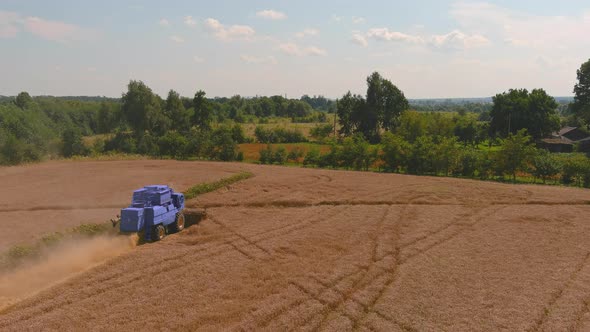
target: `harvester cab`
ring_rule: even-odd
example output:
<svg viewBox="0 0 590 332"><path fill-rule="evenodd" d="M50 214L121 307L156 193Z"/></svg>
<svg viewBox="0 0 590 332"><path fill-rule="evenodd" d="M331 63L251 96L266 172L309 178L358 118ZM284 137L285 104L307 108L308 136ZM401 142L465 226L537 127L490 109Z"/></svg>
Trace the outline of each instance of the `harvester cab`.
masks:
<svg viewBox="0 0 590 332"><path fill-rule="evenodd" d="M130 206L121 210L120 221L120 231L124 233L129 232L144 232L145 241L157 241L162 239L166 234L183 230L185 226L185 217L183 213L185 205L184 194L174 192L171 188L165 185L151 185L134 191L131 204Z"/></svg>

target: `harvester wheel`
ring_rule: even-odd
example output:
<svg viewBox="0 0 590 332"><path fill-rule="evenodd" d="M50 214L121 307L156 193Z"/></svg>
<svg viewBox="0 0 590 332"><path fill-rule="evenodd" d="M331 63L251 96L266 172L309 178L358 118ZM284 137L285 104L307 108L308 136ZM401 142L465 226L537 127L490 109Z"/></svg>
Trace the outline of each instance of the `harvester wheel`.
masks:
<svg viewBox="0 0 590 332"><path fill-rule="evenodd" d="M161 240L165 237L166 233L164 226L160 224L161 225L157 225L154 229L153 237L153 241L157 241Z"/></svg>
<svg viewBox="0 0 590 332"><path fill-rule="evenodd" d="M185 217L183 213L179 213L176 215L176 219L175 222L172 227L175 232L179 232L183 230L185 227Z"/></svg>

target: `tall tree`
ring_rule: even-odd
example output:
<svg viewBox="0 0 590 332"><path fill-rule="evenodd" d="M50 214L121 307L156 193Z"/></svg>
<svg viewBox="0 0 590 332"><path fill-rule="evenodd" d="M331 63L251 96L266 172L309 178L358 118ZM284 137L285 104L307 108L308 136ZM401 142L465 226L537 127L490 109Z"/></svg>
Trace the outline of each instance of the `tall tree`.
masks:
<svg viewBox="0 0 590 332"><path fill-rule="evenodd" d="M534 148L531 143L531 137L527 135L526 129L521 129L515 134L509 134L507 138L503 140L499 152L500 162L500 166L504 172L510 174L512 177L514 183L516 179L516 173L519 171L524 170L527 164L534 152Z"/></svg>
<svg viewBox="0 0 590 332"><path fill-rule="evenodd" d="M559 128L560 124L559 117L557 113L557 104L554 98L550 96L542 89L535 89L530 93L525 89L511 89L508 91L493 97L493 107L490 113L492 119L490 123L490 134L502 137L506 137L517 132L522 129L526 129L529 134L535 138L543 138Z"/></svg>
<svg viewBox="0 0 590 332"><path fill-rule="evenodd" d="M176 91L170 90L167 98L165 102L165 112L167 116L171 119L172 124L172 128L180 132L185 132L189 130L190 126L190 122L189 115L185 108L179 95Z"/></svg>
<svg viewBox="0 0 590 332"><path fill-rule="evenodd" d="M574 97L573 110L577 117L585 121L586 125L590 128L590 59L581 65L580 69L577 70L577 78L578 82L575 84L574 91L575 96Z"/></svg>
<svg viewBox="0 0 590 332"><path fill-rule="evenodd" d="M399 118L403 112L409 108L409 104L403 92L388 80L383 80L383 112L380 119L383 130L392 131L397 127Z"/></svg>
<svg viewBox="0 0 590 332"><path fill-rule="evenodd" d="M337 106L336 111L338 119L340 125L339 134L345 136L349 136L356 132L358 124L358 119L362 113L365 105L365 101L363 97L358 95L353 95L350 91L339 100L337 100Z"/></svg>
<svg viewBox="0 0 590 332"><path fill-rule="evenodd" d="M193 109L194 111L192 120L193 124L203 129L210 129L210 123L212 119L212 114L211 107L207 99L205 98L206 94L204 91L200 90L196 92L196 93L193 99Z"/></svg>
<svg viewBox="0 0 590 332"><path fill-rule="evenodd" d="M398 119L402 112L408 108L408 104L407 100L401 91L388 80L384 79L378 72L375 72L367 77L367 89L366 100L359 96L354 96L348 93L338 102L337 111L339 114L339 119L342 129L341 134L348 135L359 132L363 134L371 143L379 142L381 130L392 130L398 125Z"/></svg>
<svg viewBox="0 0 590 332"><path fill-rule="evenodd" d="M26 92L22 91L24 92L19 93L15 99L15 105L24 110L26 108L31 104L32 100L31 96Z"/></svg>
<svg viewBox="0 0 590 332"><path fill-rule="evenodd" d="M135 81L131 80L128 86L128 91L122 95L122 112L124 117L136 136L141 137L146 131L153 131L162 134L166 131L169 121L162 113L159 99L146 84L140 81Z"/></svg>

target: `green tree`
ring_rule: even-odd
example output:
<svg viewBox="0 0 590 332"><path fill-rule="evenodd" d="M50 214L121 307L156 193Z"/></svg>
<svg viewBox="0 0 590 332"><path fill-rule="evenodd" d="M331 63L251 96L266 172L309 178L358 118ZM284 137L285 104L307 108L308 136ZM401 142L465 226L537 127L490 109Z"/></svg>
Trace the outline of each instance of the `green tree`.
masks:
<svg viewBox="0 0 590 332"><path fill-rule="evenodd" d="M382 129L389 131L393 131L396 127L398 123L398 120L402 113L409 108L409 104L402 91L389 80L383 80L382 87L383 109L380 118Z"/></svg>
<svg viewBox="0 0 590 332"><path fill-rule="evenodd" d="M380 138L380 134L381 130L393 130L397 125L399 116L408 108L408 104L407 100L401 91L388 80L384 79L378 72L375 72L367 78L367 88L366 99L360 96L353 95L349 92L342 97L337 103L337 107L338 119L341 127L340 134L346 136L359 132L363 134L368 141L372 143L377 143Z"/></svg>
<svg viewBox="0 0 590 332"><path fill-rule="evenodd" d="M337 100L336 113L337 113L338 121L340 125L339 134L343 136L349 136L356 132L358 124L358 119L363 110L365 103L365 101L362 96L354 95L349 91L348 93L344 95L341 99Z"/></svg>
<svg viewBox="0 0 590 332"><path fill-rule="evenodd" d="M521 129L515 134L510 134L507 138L502 140L499 153L500 159L500 165L503 172L512 176L513 183L516 181L516 172L526 170L527 163L534 153L534 148L531 143L531 137L527 135L526 129Z"/></svg>
<svg viewBox="0 0 590 332"><path fill-rule="evenodd" d="M435 149L435 145L433 141L431 136L422 136L417 138L413 145L412 143L411 151L408 157L407 168L409 173L416 174L422 174L432 172L434 171L434 165L433 165Z"/></svg>
<svg viewBox="0 0 590 332"><path fill-rule="evenodd" d="M389 172L399 172L407 165L407 159L411 149L411 145L400 136L399 135L395 135L387 131L382 137L381 146L381 153L380 157L384 164L385 170Z"/></svg>
<svg viewBox="0 0 590 332"><path fill-rule="evenodd" d="M450 137L444 137L440 139L439 143L435 145L434 149L435 148L433 156L433 165L437 173L442 171L445 176L449 175L459 168L460 156L459 150L457 146L457 141L456 137L448 138Z"/></svg>
<svg viewBox="0 0 590 332"><path fill-rule="evenodd" d="M583 63L577 71L577 78L578 82L574 85L574 101L572 107L573 111L576 116L584 121L590 130L590 58L587 62Z"/></svg>
<svg viewBox="0 0 590 332"><path fill-rule="evenodd" d="M532 160L533 171L533 175L538 178L542 179L543 183L546 183L547 178L557 175L561 169L561 165L558 159L552 154L547 151L548 150L539 149L534 156Z"/></svg>
<svg viewBox="0 0 590 332"><path fill-rule="evenodd" d="M79 132L76 128L67 128L62 134L62 155L67 158L71 157L74 155L85 155L87 152L87 150L83 143L81 134Z"/></svg>
<svg viewBox="0 0 590 332"><path fill-rule="evenodd" d="M206 98L206 93L200 89L196 93L193 99L193 117L192 121L194 125L207 130L211 128L210 126L212 119L212 111L211 106L209 102Z"/></svg>
<svg viewBox="0 0 590 332"><path fill-rule="evenodd" d="M189 114L186 110L178 93L174 90L170 90L167 98L165 102L165 112L167 116L171 119L171 124L174 129L182 133L187 132L190 127L190 121Z"/></svg>
<svg viewBox="0 0 590 332"><path fill-rule="evenodd" d="M323 141L329 137L332 133L334 128L332 124L319 124L312 128L311 127L310 134L311 136L318 141Z"/></svg>
<svg viewBox="0 0 590 332"><path fill-rule="evenodd" d="M23 110L29 107L29 106L32 102L33 101L31 97L28 93L23 91L24 92L19 93L15 99L15 105Z"/></svg>
<svg viewBox="0 0 590 332"><path fill-rule="evenodd" d="M303 161L303 165L306 166L310 165L313 166L318 165L319 161L320 161L321 155L319 149L318 149L314 147L307 152Z"/></svg>
<svg viewBox="0 0 590 332"><path fill-rule="evenodd" d="M542 89L535 89L530 93L525 89L512 89L507 92L493 96L493 107L490 113L492 119L490 123L490 134L494 135L497 134L501 137L506 137L510 134L514 134L522 129L526 129L529 134L535 138L541 138L547 136L560 127L560 121L557 112L557 104L554 98L550 96Z"/></svg>
<svg viewBox="0 0 590 332"><path fill-rule="evenodd" d="M153 130L163 134L168 129L169 121L162 113L160 105L159 99L146 84L140 81L135 81L131 80L128 86L128 91L122 97L122 113L128 124L133 130L136 137L140 137L147 131Z"/></svg>
<svg viewBox="0 0 590 332"><path fill-rule="evenodd" d="M454 134L458 139L461 142L466 146L468 144L475 145L478 139L477 135L478 133L478 128L477 121L472 117L465 115L457 117L454 129Z"/></svg>
<svg viewBox="0 0 590 332"><path fill-rule="evenodd" d="M187 138L183 135L175 131L168 131L165 135L161 136L158 140L159 154L164 156L168 156L173 158L182 159L186 158L186 154L188 142Z"/></svg>
<svg viewBox="0 0 590 332"><path fill-rule="evenodd" d="M395 132L401 136L405 140L411 143L414 143L418 137L425 135L427 131L427 127L426 120L424 114L414 111L407 111L402 114L400 118L399 125Z"/></svg>
<svg viewBox="0 0 590 332"><path fill-rule="evenodd" d="M102 134L112 132L114 128L116 121L116 116L111 104L106 102L102 102L99 109L97 113L97 133Z"/></svg>

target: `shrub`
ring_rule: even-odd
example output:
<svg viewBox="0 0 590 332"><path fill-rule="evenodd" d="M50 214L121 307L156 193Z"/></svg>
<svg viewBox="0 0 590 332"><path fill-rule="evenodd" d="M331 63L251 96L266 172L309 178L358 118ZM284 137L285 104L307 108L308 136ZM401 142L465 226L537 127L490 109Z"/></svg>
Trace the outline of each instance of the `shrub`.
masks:
<svg viewBox="0 0 590 332"><path fill-rule="evenodd" d="M307 153L303 161L303 165L306 166L310 165L313 166L317 166L320 160L321 155L319 149L315 148L311 148Z"/></svg>
<svg viewBox="0 0 590 332"><path fill-rule="evenodd" d="M546 183L547 178L552 177L558 174L561 168L561 164L554 155L545 150L538 150L532 160L532 173L537 179L537 177L542 179L543 183Z"/></svg>

